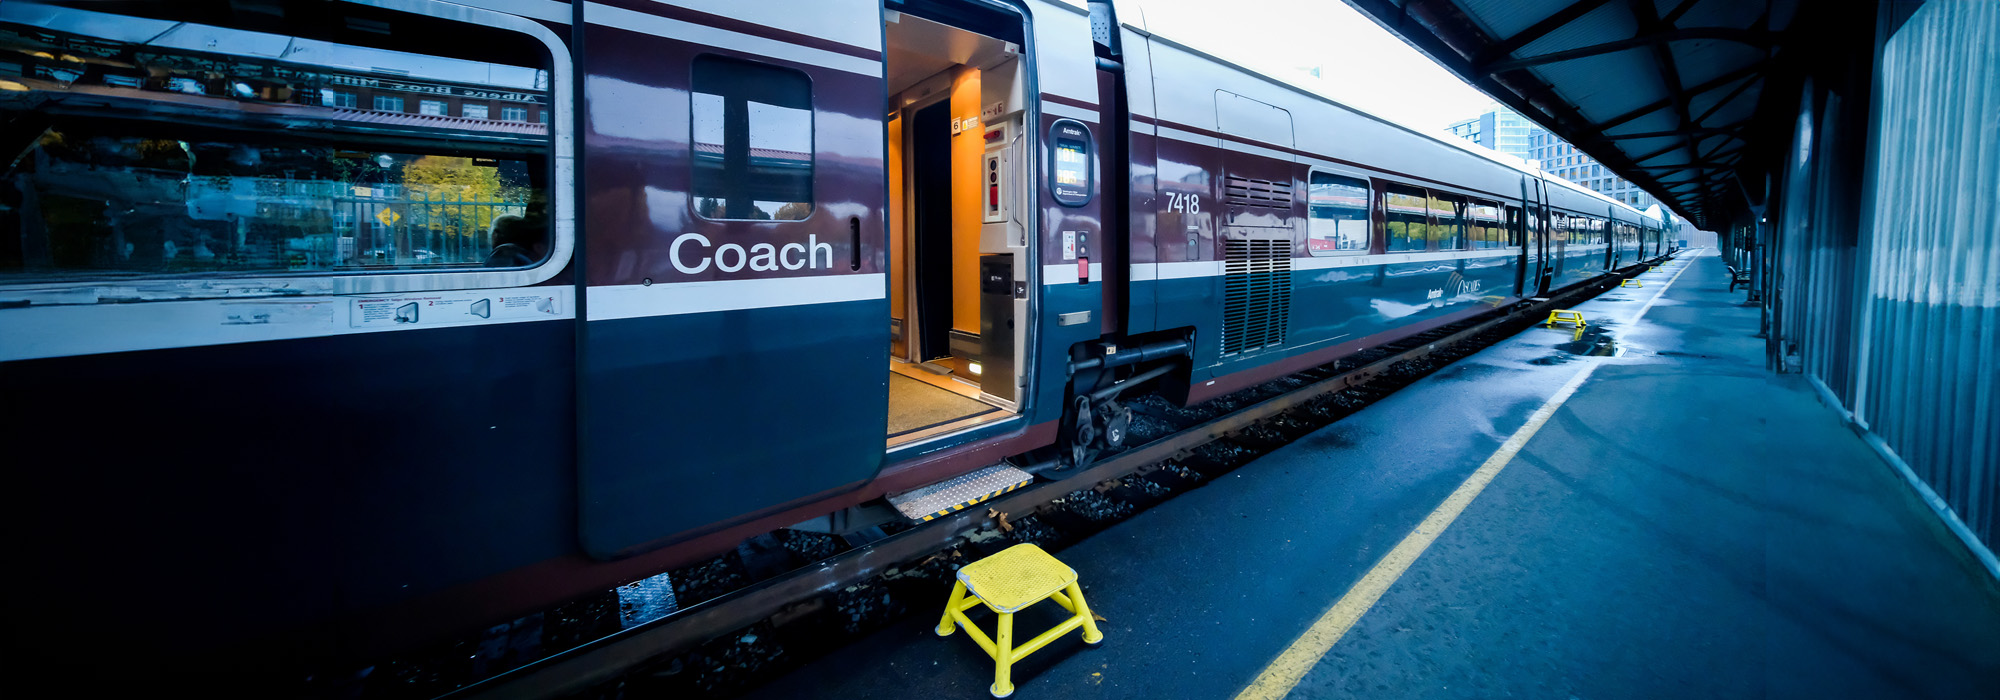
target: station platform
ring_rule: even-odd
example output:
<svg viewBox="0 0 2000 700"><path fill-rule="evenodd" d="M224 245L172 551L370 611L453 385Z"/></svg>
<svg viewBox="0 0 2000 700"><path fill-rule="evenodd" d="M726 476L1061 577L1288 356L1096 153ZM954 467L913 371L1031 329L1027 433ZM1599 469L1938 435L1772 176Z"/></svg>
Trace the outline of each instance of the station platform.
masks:
<svg viewBox="0 0 2000 700"><path fill-rule="evenodd" d="M1314 434L1055 553L1077 571L1106 639L1092 648L1072 634L1014 666L1015 698L1640 697L2000 697L2000 588L1915 495L1800 377L1766 371L1756 309L1731 292L1721 259L1695 251L1581 306L1590 332L1534 328L1447 367ZM987 698L993 662L963 636L935 637L936 614L923 611L752 691L760 698ZM1047 604L1046 620L1020 614L1015 628L1031 635L1066 614ZM1481 473L1491 480L1468 497L1464 486ZM1514 435L1533 420L1539 427L1523 442Z"/></svg>

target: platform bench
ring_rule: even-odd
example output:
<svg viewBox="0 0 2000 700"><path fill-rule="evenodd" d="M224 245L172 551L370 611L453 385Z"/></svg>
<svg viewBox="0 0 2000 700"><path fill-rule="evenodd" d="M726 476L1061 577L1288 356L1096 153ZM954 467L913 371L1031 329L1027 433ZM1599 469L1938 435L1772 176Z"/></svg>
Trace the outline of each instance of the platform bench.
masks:
<svg viewBox="0 0 2000 700"><path fill-rule="evenodd" d="M1731 278L1729 289L1730 293L1736 290L1737 285L1741 284L1747 289L1751 282L1750 270L1739 270L1731 266L1726 266Z"/></svg>

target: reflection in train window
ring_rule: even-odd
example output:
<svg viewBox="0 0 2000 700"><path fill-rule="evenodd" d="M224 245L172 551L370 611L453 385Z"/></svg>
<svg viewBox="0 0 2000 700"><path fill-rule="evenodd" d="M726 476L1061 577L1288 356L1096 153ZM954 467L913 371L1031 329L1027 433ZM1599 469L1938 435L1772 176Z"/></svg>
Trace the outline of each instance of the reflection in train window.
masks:
<svg viewBox="0 0 2000 700"><path fill-rule="evenodd" d="M1468 208L1467 221L1473 248L1478 249L1502 248L1509 245L1509 235L1501 226L1499 206L1489 202L1473 201Z"/></svg>
<svg viewBox="0 0 2000 700"><path fill-rule="evenodd" d="M813 121L810 80L799 71L746 61L705 55L693 61L692 123L694 160L693 195L696 212L709 219L802 220L812 213Z"/></svg>
<svg viewBox="0 0 2000 700"><path fill-rule="evenodd" d="M1435 223L1431 230L1431 237L1437 241L1437 250L1460 250L1464 248L1464 230L1461 221L1467 201L1462 197L1450 194L1436 193L1429 198L1429 207Z"/></svg>
<svg viewBox="0 0 2000 700"><path fill-rule="evenodd" d="M1386 188L1384 200L1387 235L1386 252L1406 252L1426 250L1428 237L1428 197L1423 189L1391 185Z"/></svg>
<svg viewBox="0 0 2000 700"><path fill-rule="evenodd" d="M1364 253L1370 248L1369 188L1365 181L1315 171L1310 174L1309 190L1308 253L1315 256L1325 256L1346 253Z"/></svg>
<svg viewBox="0 0 2000 700"><path fill-rule="evenodd" d="M475 94L523 109L544 112L551 106L546 48L531 37L489 27L451 26L459 41L377 46L331 41L326 7L294 17L275 4L256 32L180 20L181 5L89 4L149 13L144 17L26 2L0 3L0 125L0 149L14 158L0 165L0 281L65 280L84 275L230 275L287 272L424 270L534 265L553 247L544 221L551 140L546 125L491 123L407 113L420 99L452 101ZM433 34L449 21L359 7L334 11L364 13L407 36Z"/></svg>

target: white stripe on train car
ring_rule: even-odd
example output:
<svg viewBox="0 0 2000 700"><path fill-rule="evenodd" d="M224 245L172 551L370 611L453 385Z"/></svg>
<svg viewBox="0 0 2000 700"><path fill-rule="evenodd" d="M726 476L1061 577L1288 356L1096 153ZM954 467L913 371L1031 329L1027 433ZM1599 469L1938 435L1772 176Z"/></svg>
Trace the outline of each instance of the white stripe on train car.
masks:
<svg viewBox="0 0 2000 700"><path fill-rule="evenodd" d="M883 76L883 62L785 42L595 3L586 6L586 20L593 24L653 35L701 45L719 47L767 57L829 68L878 78Z"/></svg>
<svg viewBox="0 0 2000 700"><path fill-rule="evenodd" d="M1519 255L1519 248L1371 255L1354 255L1292 258L1291 269L1295 271L1407 263L1418 263L1470 259L1505 258ZM1130 280L1135 281L1165 280L1220 276L1225 274L1224 261L1186 261L1184 262L1144 263L1131 265Z"/></svg>
<svg viewBox="0 0 2000 700"><path fill-rule="evenodd" d="M1292 270L1307 270L1408 263L1420 263L1457 260L1514 257L1520 254L1519 248L1499 248L1493 249L1429 252L1392 253L1377 255L1358 255L1294 258L1291 264Z"/></svg>
<svg viewBox="0 0 2000 700"><path fill-rule="evenodd" d="M324 337L361 333L574 319L573 288L569 286L539 286L503 289L423 291L371 295L50 305L0 310L0 361L6 361Z"/></svg>
<svg viewBox="0 0 2000 700"><path fill-rule="evenodd" d="M591 321L718 312L726 311L882 299L887 297L886 274L869 273L666 283L647 285L613 285L588 287L587 317Z"/></svg>
<svg viewBox="0 0 2000 700"><path fill-rule="evenodd" d="M1048 265L1044 265L1042 272L1043 286L1049 286L1067 284L1075 284L1080 281L1077 274L1077 264L1073 262ZM1093 283L1103 280L1103 263L1090 263L1090 278Z"/></svg>
<svg viewBox="0 0 2000 700"><path fill-rule="evenodd" d="M1219 276L1223 275L1225 270L1223 261L1190 261L1158 263L1156 277L1161 280L1180 279Z"/></svg>

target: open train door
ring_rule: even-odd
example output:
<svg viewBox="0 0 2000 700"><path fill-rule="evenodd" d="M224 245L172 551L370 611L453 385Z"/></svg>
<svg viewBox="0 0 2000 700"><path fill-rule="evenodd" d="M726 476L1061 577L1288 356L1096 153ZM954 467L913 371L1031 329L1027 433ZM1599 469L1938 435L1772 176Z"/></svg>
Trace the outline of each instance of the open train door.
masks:
<svg viewBox="0 0 2000 700"><path fill-rule="evenodd" d="M577 409L579 540L593 557L614 557L644 551L866 484L884 465L889 331L884 267L883 52L879 4L874 0L774 0L715 5L703 13L587 5L580 82L590 86L580 114L586 263L577 279L581 297ZM665 27L707 23L698 30L637 31L620 27Z"/></svg>

